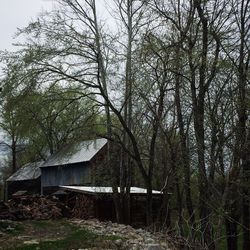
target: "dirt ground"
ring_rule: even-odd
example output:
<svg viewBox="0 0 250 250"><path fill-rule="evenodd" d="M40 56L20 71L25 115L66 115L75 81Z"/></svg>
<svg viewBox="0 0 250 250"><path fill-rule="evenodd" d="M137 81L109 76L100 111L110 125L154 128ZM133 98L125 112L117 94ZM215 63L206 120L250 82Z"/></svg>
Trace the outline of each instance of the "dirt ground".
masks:
<svg viewBox="0 0 250 250"><path fill-rule="evenodd" d="M118 249L114 243L117 239L117 237L110 237L97 235L90 231L77 227L67 220L58 220L56 221L25 221L21 222L5 221L0 221L0 249L13 249L26 250L41 249L52 250L77 249L84 249L88 248L93 249Z"/></svg>

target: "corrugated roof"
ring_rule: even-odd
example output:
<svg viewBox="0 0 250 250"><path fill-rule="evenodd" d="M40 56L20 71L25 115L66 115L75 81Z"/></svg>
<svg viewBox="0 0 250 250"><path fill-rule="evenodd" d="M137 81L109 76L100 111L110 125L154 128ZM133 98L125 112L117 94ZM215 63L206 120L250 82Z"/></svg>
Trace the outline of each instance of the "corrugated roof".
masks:
<svg viewBox="0 0 250 250"><path fill-rule="evenodd" d="M85 193L89 193L106 194L113 194L112 187L101 187L83 186L61 186L59 187L65 190L78 192ZM147 192L147 190L143 188L135 187L131 187L130 192L132 194L146 194ZM152 193L155 194L162 194L162 191L152 190ZM118 192L120 192L120 188L118 186Z"/></svg>
<svg viewBox="0 0 250 250"><path fill-rule="evenodd" d="M107 139L101 138L103 139L98 139L94 140L84 141L77 144L67 146L55 154L49 157L42 167L48 167L53 166L64 165L82 162L86 162L91 160L100 150L107 142Z"/></svg>
<svg viewBox="0 0 250 250"><path fill-rule="evenodd" d="M31 180L36 179L41 176L41 171L40 169L41 165L45 162L41 161L39 162L27 163L16 172L7 179L7 181L18 181Z"/></svg>

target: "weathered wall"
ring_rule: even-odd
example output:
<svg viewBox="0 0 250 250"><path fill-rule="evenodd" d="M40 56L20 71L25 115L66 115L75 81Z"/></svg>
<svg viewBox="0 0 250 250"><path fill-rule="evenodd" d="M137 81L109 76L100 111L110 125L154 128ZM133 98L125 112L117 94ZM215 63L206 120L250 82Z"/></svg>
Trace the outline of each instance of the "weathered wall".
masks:
<svg viewBox="0 0 250 250"><path fill-rule="evenodd" d="M72 164L64 166L58 166L42 168L41 167L42 173L41 183L42 187L56 186L63 185L90 185L91 183L91 174L90 165L85 164L81 163L75 163L77 164Z"/></svg>

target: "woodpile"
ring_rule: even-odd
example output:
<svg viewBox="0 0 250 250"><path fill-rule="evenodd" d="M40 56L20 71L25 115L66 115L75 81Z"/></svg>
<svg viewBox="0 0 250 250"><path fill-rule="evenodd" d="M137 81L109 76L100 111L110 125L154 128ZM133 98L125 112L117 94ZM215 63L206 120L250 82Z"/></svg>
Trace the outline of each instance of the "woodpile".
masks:
<svg viewBox="0 0 250 250"><path fill-rule="evenodd" d="M77 195L75 198L75 202L74 206L72 210L72 217L74 218L89 219L94 217L94 201L89 197L85 195Z"/></svg>
<svg viewBox="0 0 250 250"><path fill-rule="evenodd" d="M71 215L70 210L65 204L61 202L55 197L46 196L40 196L37 195L33 196L21 196L17 198L12 199L5 203L3 202L0 203L0 219L21 220L39 220L58 219L64 217L70 217Z"/></svg>

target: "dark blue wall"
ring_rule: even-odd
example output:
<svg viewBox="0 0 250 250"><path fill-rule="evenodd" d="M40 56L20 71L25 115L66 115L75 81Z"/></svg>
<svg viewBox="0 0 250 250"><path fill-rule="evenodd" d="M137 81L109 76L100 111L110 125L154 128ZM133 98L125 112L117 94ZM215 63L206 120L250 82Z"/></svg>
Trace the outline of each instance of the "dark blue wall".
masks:
<svg viewBox="0 0 250 250"><path fill-rule="evenodd" d="M91 183L91 169L89 164L77 163L76 164L72 164L68 165L60 166L47 167L41 168L42 173L41 176L41 183L42 187L56 186L63 185L90 185Z"/></svg>

